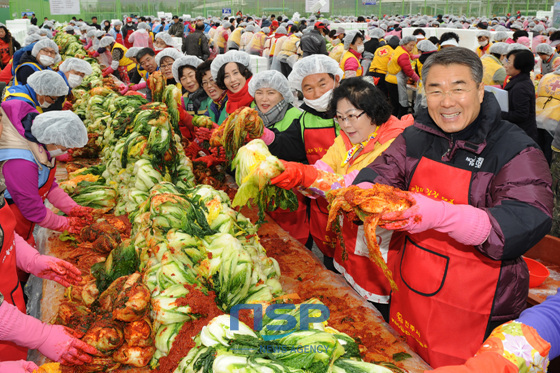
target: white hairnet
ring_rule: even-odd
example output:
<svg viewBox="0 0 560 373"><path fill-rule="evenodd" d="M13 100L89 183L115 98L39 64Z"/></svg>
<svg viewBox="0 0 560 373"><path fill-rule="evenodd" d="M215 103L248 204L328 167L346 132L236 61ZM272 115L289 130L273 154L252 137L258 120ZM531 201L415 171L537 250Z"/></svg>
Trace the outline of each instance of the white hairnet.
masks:
<svg viewBox="0 0 560 373"><path fill-rule="evenodd" d="M92 38L96 36L95 35L96 30L94 27L93 29L89 29L86 33L86 37Z"/></svg>
<svg viewBox="0 0 560 373"><path fill-rule="evenodd" d="M211 64L211 74L214 80L218 79L217 78L218 72L221 67L231 62L236 62L241 64L245 66L250 69L250 57L248 53L234 50L230 50L224 54L219 55L215 58Z"/></svg>
<svg viewBox="0 0 560 373"><path fill-rule="evenodd" d="M182 67L187 66L189 66L195 69L200 65L203 61L197 57L193 56L183 56L175 60L172 67L172 72L176 82L180 81L179 71Z"/></svg>
<svg viewBox="0 0 560 373"><path fill-rule="evenodd" d="M141 22L137 25L137 29L141 29L150 30L150 26L146 23L145 22Z"/></svg>
<svg viewBox="0 0 560 373"><path fill-rule="evenodd" d="M161 32L156 35L156 39L160 39L168 46L174 47L175 45L173 41L172 36L166 32Z"/></svg>
<svg viewBox="0 0 560 373"><path fill-rule="evenodd" d="M537 45L534 52L548 55L552 55L555 51L555 49L551 46L545 43L540 43L542 44Z"/></svg>
<svg viewBox="0 0 560 373"><path fill-rule="evenodd" d="M490 31L482 30L476 33L476 35L477 39L479 37L486 37L490 39L491 35Z"/></svg>
<svg viewBox="0 0 560 373"><path fill-rule="evenodd" d="M507 54L508 50L509 44L508 44L504 42L497 42L493 44L492 44L489 49L489 53L493 53L501 55Z"/></svg>
<svg viewBox="0 0 560 373"><path fill-rule="evenodd" d="M138 52L144 48L138 47L130 47L125 54L125 57L130 58L135 58Z"/></svg>
<svg viewBox="0 0 560 373"><path fill-rule="evenodd" d="M70 31L74 31L75 29L76 28L72 25L69 25L65 27L65 31L67 32Z"/></svg>
<svg viewBox="0 0 560 373"><path fill-rule="evenodd" d="M233 25L228 21L227 21L223 23L223 28L226 29L231 27Z"/></svg>
<svg viewBox="0 0 560 373"><path fill-rule="evenodd" d="M375 38L379 39L384 37L385 33L386 32L379 28L377 28L370 30L368 33L371 38Z"/></svg>
<svg viewBox="0 0 560 373"><path fill-rule="evenodd" d="M27 80L27 83L37 94L42 95L57 97L63 96L68 94L68 87L64 79L61 75L51 70L44 70L33 73Z"/></svg>
<svg viewBox="0 0 560 373"><path fill-rule="evenodd" d="M248 25L245 30L247 31L245 32L254 32L255 30L255 26L253 25Z"/></svg>
<svg viewBox="0 0 560 373"><path fill-rule="evenodd" d="M535 32L541 33L545 31L545 27L541 24L539 24L535 26L533 30Z"/></svg>
<svg viewBox="0 0 560 373"><path fill-rule="evenodd" d="M281 34L287 34L288 32L286 28L287 27L281 26L276 30L276 33Z"/></svg>
<svg viewBox="0 0 560 373"><path fill-rule="evenodd" d="M92 69L91 65L87 62L81 59L72 57L67 59L59 66L59 70L63 72L67 72L73 70L88 75L92 74Z"/></svg>
<svg viewBox="0 0 560 373"><path fill-rule="evenodd" d="M302 80L309 75L325 73L337 76L342 79L344 73L340 68L338 63L333 59L325 55L312 55L303 58L295 63L292 71L288 77L291 87L301 91Z"/></svg>
<svg viewBox="0 0 560 373"><path fill-rule="evenodd" d="M530 50L527 46L517 43L511 43L513 44L508 44L508 48L507 53L503 53L506 54L515 50Z"/></svg>
<svg viewBox="0 0 560 373"><path fill-rule="evenodd" d="M115 20L113 24L113 27L117 26L121 26L123 25L122 21L118 20Z"/></svg>
<svg viewBox="0 0 560 373"><path fill-rule="evenodd" d="M165 57L169 57L175 60L176 60L184 55L176 49L174 48L166 48L162 50L155 56L155 58L156 62L159 67L160 65L161 60Z"/></svg>
<svg viewBox="0 0 560 373"><path fill-rule="evenodd" d="M409 43L413 41L416 42L417 40L416 36L412 35L407 35L409 36L405 36L400 40L399 45L401 45L401 46Z"/></svg>
<svg viewBox="0 0 560 373"><path fill-rule="evenodd" d="M67 148L80 148L86 145L88 141L88 137L87 130L81 119L76 114L68 110L66 111L52 111L40 114L35 117L31 130L34 137L42 144L53 144L63 146Z"/></svg>
<svg viewBox="0 0 560 373"><path fill-rule="evenodd" d="M437 46L434 45L431 41L426 39L427 40L421 40L421 41L417 43L417 49L423 52L430 52L437 51Z"/></svg>
<svg viewBox="0 0 560 373"><path fill-rule="evenodd" d="M293 95L291 92L288 80L284 75L279 72L275 70L267 70L254 75L249 83L248 89L251 96L254 97L255 93L258 89L267 88L271 88L279 92L287 102L291 103L293 100Z"/></svg>
<svg viewBox="0 0 560 373"><path fill-rule="evenodd" d="M105 31L101 30L96 30L95 33L95 37L99 38L98 39L103 37L105 35Z"/></svg>
<svg viewBox="0 0 560 373"><path fill-rule="evenodd" d="M53 26L53 22L49 21L47 21L43 23L43 28L47 28L51 29Z"/></svg>
<svg viewBox="0 0 560 373"><path fill-rule="evenodd" d="M80 26L79 27L80 31L87 31L89 27L89 26L85 24Z"/></svg>
<svg viewBox="0 0 560 373"><path fill-rule="evenodd" d="M43 38L41 35L37 34L30 34L32 35L28 35L24 40L24 46L26 46L38 41L42 39Z"/></svg>
<svg viewBox="0 0 560 373"><path fill-rule="evenodd" d="M494 34L494 40L497 41L505 41L508 37L508 35L506 31L499 31Z"/></svg>
<svg viewBox="0 0 560 373"><path fill-rule="evenodd" d="M104 48L109 46L114 43L115 43L115 39L111 36L105 36L100 40L99 45L100 48Z"/></svg>
<svg viewBox="0 0 560 373"><path fill-rule="evenodd" d="M45 39L37 42L34 46L31 52L31 53L33 57L37 57L37 55L41 49L46 48L50 48L54 49L57 53L58 55L58 49L59 51L57 44L49 39Z"/></svg>
<svg viewBox="0 0 560 373"><path fill-rule="evenodd" d="M34 25L32 25L28 28L27 33L27 35L31 35L39 32L40 28Z"/></svg>
<svg viewBox="0 0 560 373"><path fill-rule="evenodd" d="M344 45L344 49L347 50L349 49L352 42L356 36L357 35L359 34L359 31L355 30L352 30L347 32L343 40Z"/></svg>
<svg viewBox="0 0 560 373"><path fill-rule="evenodd" d="M265 27L260 30L261 31L266 34L269 34L270 33L270 29L269 27Z"/></svg>

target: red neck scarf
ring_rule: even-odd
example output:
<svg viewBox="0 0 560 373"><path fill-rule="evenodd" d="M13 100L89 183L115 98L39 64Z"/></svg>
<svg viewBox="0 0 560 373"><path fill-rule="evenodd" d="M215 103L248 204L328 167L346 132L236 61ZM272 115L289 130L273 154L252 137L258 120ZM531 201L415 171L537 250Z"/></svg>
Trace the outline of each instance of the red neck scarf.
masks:
<svg viewBox="0 0 560 373"><path fill-rule="evenodd" d="M248 92L248 86L251 78L249 78L242 89L236 93L232 93L231 91L227 90L228 97L228 101L226 105L226 112L229 114L233 113L237 109L242 107L249 106L254 99Z"/></svg>

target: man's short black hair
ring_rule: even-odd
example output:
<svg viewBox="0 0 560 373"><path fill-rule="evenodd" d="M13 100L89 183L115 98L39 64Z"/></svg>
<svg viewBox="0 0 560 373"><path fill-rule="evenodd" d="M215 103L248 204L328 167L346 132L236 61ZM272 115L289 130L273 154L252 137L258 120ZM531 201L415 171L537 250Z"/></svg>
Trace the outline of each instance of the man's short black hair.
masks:
<svg viewBox="0 0 560 373"><path fill-rule="evenodd" d="M454 32L451 31L443 33L440 37L440 44L448 40L453 39L459 43L459 35Z"/></svg>
<svg viewBox="0 0 560 373"><path fill-rule="evenodd" d="M205 29L205 25L204 23L200 24L197 22L195 25L195 30L202 31Z"/></svg>
<svg viewBox="0 0 560 373"><path fill-rule="evenodd" d="M279 23L282 22L283 18L282 16L278 16L277 19L277 20Z"/></svg>
<svg viewBox="0 0 560 373"><path fill-rule="evenodd" d="M275 18L277 17L273 14L271 14L270 18Z"/></svg>
<svg viewBox="0 0 560 373"><path fill-rule="evenodd" d="M440 44L440 40L435 36L431 36L427 39L430 41L435 45L436 45L436 46Z"/></svg>
<svg viewBox="0 0 560 373"><path fill-rule="evenodd" d="M171 18L174 19L178 19L180 18L176 15L175 15Z"/></svg>
<svg viewBox="0 0 560 373"><path fill-rule="evenodd" d="M535 62L534 57L531 51L523 49L524 50L516 50L510 51L507 55L508 60L511 56L515 56L513 63L513 66L522 73L529 74L534 68Z"/></svg>
<svg viewBox="0 0 560 373"><path fill-rule="evenodd" d="M517 41L518 38L523 37L529 37L529 35L527 31L523 30L518 30L514 32L512 38L515 41Z"/></svg>
<svg viewBox="0 0 560 373"><path fill-rule="evenodd" d="M139 60L146 55L155 56L155 51L148 47L144 48L143 48L137 53L136 58L137 61L141 61Z"/></svg>
<svg viewBox="0 0 560 373"><path fill-rule="evenodd" d="M92 16L91 19L94 20L92 19L97 19L97 16Z"/></svg>
<svg viewBox="0 0 560 373"><path fill-rule="evenodd" d="M425 31L422 29L418 28L413 31L413 35L415 36L420 34L424 36L425 38L426 34Z"/></svg>

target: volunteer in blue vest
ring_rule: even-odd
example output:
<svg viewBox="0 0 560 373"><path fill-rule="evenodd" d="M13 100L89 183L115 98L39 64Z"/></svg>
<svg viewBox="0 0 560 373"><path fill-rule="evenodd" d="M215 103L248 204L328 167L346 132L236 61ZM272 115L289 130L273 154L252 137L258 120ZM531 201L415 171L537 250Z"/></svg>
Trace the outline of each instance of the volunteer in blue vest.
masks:
<svg viewBox="0 0 560 373"><path fill-rule="evenodd" d="M334 119L334 114L328 111L329 106L333 91L339 84L343 75L338 63L326 55L311 55L304 58L295 63L288 79L292 88L302 92L304 99L300 108L303 112L299 120L308 164L314 164L324 156L329 148L334 144L334 140L338 136L340 128ZM324 198L310 201L310 212L309 229L314 241L324 255L324 264L330 269L334 269L333 264L334 249L330 245L326 238L326 228L328 216L327 202Z"/></svg>
<svg viewBox="0 0 560 373"><path fill-rule="evenodd" d="M402 195L414 203L412 207L400 212L381 214L382 228L394 230L389 247L388 266L398 287L391 295L389 323L431 367L462 364L478 350L481 343L496 326L516 318L526 306L529 287L529 272L521 256L537 243L550 231L553 200L550 171L546 159L537 144L519 127L502 119L500 108L494 95L484 91L482 62L474 51L460 47L442 49L428 58L423 67L423 82L428 106L417 113L414 125L406 129L381 156L359 173L353 183L365 189L373 183L385 184L411 192Z"/></svg>
<svg viewBox="0 0 560 373"><path fill-rule="evenodd" d="M25 52L19 61L18 65L13 67L15 70L14 85L24 85L27 83L27 79L35 72L45 70L52 70L51 67L60 60L60 56L58 52L58 47L56 43L48 39L44 39L39 41L34 45L32 50Z"/></svg>
<svg viewBox="0 0 560 373"><path fill-rule="evenodd" d="M16 101L25 103L27 106L27 110L32 110L39 113L49 110L59 97L68 95L68 86L64 78L57 73L51 70L43 70L35 73L28 78L28 84L9 87L6 91L4 97L4 102ZM24 110L22 117L27 114Z"/></svg>
<svg viewBox="0 0 560 373"><path fill-rule="evenodd" d="M173 62L172 71L176 81L180 83L183 95L183 108L191 115L202 115L207 111L212 100L198 82L196 77L197 71L197 67L204 62L196 56L183 56ZM164 52L163 50L160 54Z"/></svg>
<svg viewBox="0 0 560 373"><path fill-rule="evenodd" d="M58 74L64 78L68 86L68 95L70 95L72 89L78 87L82 82L85 76L93 74L91 64L81 59L72 57L67 59L60 65ZM63 110L61 109L69 110L72 108L72 104L71 100L65 101L66 96L60 96L49 110Z"/></svg>
<svg viewBox="0 0 560 373"><path fill-rule="evenodd" d="M287 79L281 72L270 70L255 74L249 84L249 94L255 98L255 106L264 124L264 129L262 139L267 145L272 154L283 160L303 163L307 163L306 156L299 119L301 115L301 111L292 105L294 98ZM299 204L297 211L283 210L279 209L268 213L277 223L293 237L303 244L307 243L309 236L308 205L307 199L300 193L296 191Z"/></svg>
<svg viewBox="0 0 560 373"><path fill-rule="evenodd" d="M343 78L358 77L363 75L363 70L361 64L362 53L364 52L364 37L360 32L356 30L348 31L344 38L344 46L345 52L342 57L340 63L340 67L344 72Z"/></svg>
<svg viewBox="0 0 560 373"><path fill-rule="evenodd" d="M28 242L34 245L33 230L35 225L58 231L68 230L77 234L85 222L79 217L84 213L91 213L93 208L78 206L58 185L55 180L56 166L55 157L65 153L67 149L83 147L88 141L87 130L78 116L70 111L55 111L39 114L30 110L20 123L11 120L19 106L5 101L2 105L3 117L3 131L0 140L0 160L7 190L5 196L15 216L16 224L15 231ZM59 216L43 205L47 198L55 207L71 217ZM19 109L25 110L20 104Z"/></svg>

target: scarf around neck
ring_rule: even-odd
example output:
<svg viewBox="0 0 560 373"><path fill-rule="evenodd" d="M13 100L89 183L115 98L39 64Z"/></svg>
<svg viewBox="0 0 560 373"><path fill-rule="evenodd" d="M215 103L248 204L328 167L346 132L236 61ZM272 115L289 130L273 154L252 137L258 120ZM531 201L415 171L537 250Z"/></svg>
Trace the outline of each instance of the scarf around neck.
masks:
<svg viewBox="0 0 560 373"><path fill-rule="evenodd" d="M286 100L282 100L268 111L267 113L262 113L257 104L256 106L259 116L263 121L264 124L267 128L275 124L283 119L288 108L288 103Z"/></svg>
<svg viewBox="0 0 560 373"><path fill-rule="evenodd" d="M239 108L247 106L253 101L253 97L249 94L248 89L249 83L252 78L248 78L244 86L239 92L233 93L227 89L228 101L226 107L226 111L229 115Z"/></svg>

